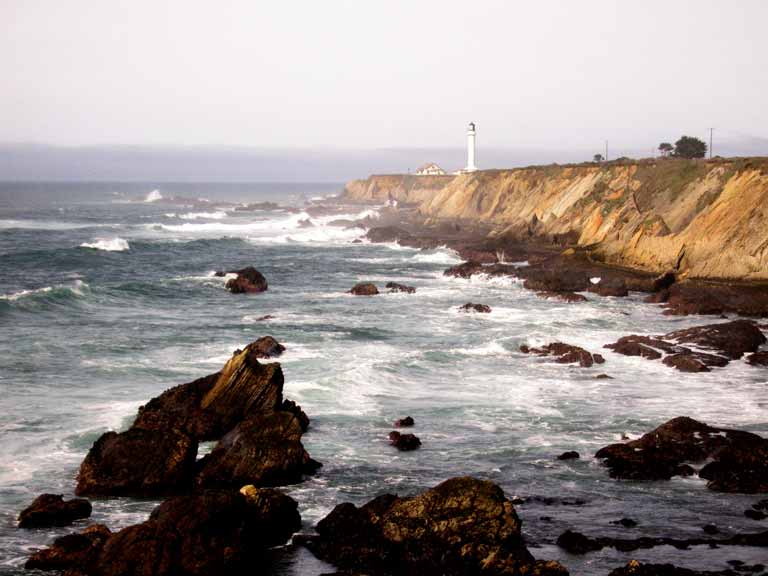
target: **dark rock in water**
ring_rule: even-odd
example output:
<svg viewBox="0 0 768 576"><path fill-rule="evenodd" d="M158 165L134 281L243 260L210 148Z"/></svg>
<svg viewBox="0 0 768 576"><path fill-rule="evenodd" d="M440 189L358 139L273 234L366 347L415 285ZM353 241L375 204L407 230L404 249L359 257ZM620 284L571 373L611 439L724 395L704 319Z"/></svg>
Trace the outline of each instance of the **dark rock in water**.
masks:
<svg viewBox="0 0 768 576"><path fill-rule="evenodd" d="M397 427L411 427L415 425L414 419L410 416L406 416L405 418L399 419L394 422L394 426Z"/></svg>
<svg viewBox="0 0 768 576"><path fill-rule="evenodd" d="M614 379L610 375L602 373L595 376L595 379Z"/></svg>
<svg viewBox="0 0 768 576"><path fill-rule="evenodd" d="M750 365L757 366L761 366L768 367L768 351L760 351L749 355L746 360Z"/></svg>
<svg viewBox="0 0 768 576"><path fill-rule="evenodd" d="M603 460L610 470L611 477L620 479L651 480L667 479L680 474L690 474L689 467L685 467L684 462L701 462L708 459L712 460L699 471L699 476L708 480L708 487L716 491L753 493L768 491L768 440L748 432L713 427L686 417L679 417L669 421L638 439L629 442L610 445L599 450L595 456Z"/></svg>
<svg viewBox="0 0 768 576"><path fill-rule="evenodd" d="M394 282L388 282L386 285L390 292L396 292L415 293L417 288Z"/></svg>
<svg viewBox="0 0 768 576"><path fill-rule="evenodd" d="M81 495L100 495L148 497L174 493L189 488L193 477L198 445L196 440L184 433L174 429L162 430L149 430L138 428L132 428L122 433L110 432L104 434L96 441L81 465L77 480L76 494Z"/></svg>
<svg viewBox="0 0 768 576"><path fill-rule="evenodd" d="M210 490L191 495L168 499L154 510L147 521L124 529L111 536L103 546L90 572L101 576L120 576L130 574L158 576L232 574L253 573L253 568L263 562L261 555L266 548L284 543L301 526L296 502L289 497L273 490L259 490L243 494L234 490Z"/></svg>
<svg viewBox="0 0 768 576"><path fill-rule="evenodd" d="M89 517L92 510L91 504L87 500L77 498L65 501L61 495L49 494L41 494L32 503L19 514L18 523L19 528L41 528L58 526L58 527L70 525L76 520Z"/></svg>
<svg viewBox="0 0 768 576"><path fill-rule="evenodd" d="M661 275L654 280L652 286L653 292L658 292L662 291L667 290L677 281L675 273L670 271Z"/></svg>
<svg viewBox="0 0 768 576"><path fill-rule="evenodd" d="M622 519L610 522L612 524L620 525L626 528L632 528L637 526L637 522L635 520L628 518L622 518Z"/></svg>
<svg viewBox="0 0 768 576"><path fill-rule="evenodd" d="M302 536L294 539L308 547L316 556L352 573L361 573L377 576L397 574L407 576L455 576L481 573L489 576L523 574L530 576L566 576L568 571L556 562L536 561L526 548L520 532L520 522L510 501L506 499L501 489L490 482L465 477L451 479L416 497L402 498L392 495L379 496L360 508L348 503L339 505L317 525L318 536Z"/></svg>
<svg viewBox="0 0 768 576"><path fill-rule="evenodd" d="M717 534L719 533L719 529L713 524L707 524L702 527L702 530L707 534L712 535Z"/></svg>
<svg viewBox="0 0 768 576"><path fill-rule="evenodd" d="M628 296L628 291L627 286L624 280L620 278L611 279L609 278L600 281L596 284L592 284L586 289L590 292L602 296L623 297Z"/></svg>
<svg viewBox="0 0 768 576"><path fill-rule="evenodd" d="M291 400L285 399L282 404L280 410L286 412L293 414L298 420L303 432L306 432L309 427L310 419L298 404Z"/></svg>
<svg viewBox="0 0 768 576"><path fill-rule="evenodd" d="M275 318L275 316L271 315L265 315L254 319L254 321L258 322L270 320Z"/></svg>
<svg viewBox="0 0 768 576"><path fill-rule="evenodd" d="M249 484L260 486L276 486L300 482L303 476L314 473L320 465L309 457L300 440L303 432L302 423L293 413L281 411L270 414L257 415L243 421L221 439L214 449L198 463L200 468L196 481L198 486L209 488L234 488Z"/></svg>
<svg viewBox="0 0 768 576"><path fill-rule="evenodd" d="M498 257L495 251L486 250L463 246L456 246L454 248L458 253L461 258L467 261L471 261L486 264L492 264L498 262Z"/></svg>
<svg viewBox="0 0 768 576"><path fill-rule="evenodd" d="M419 438L413 434L402 434L396 431L389 432L389 439L391 444L401 451L411 451L421 447L421 442Z"/></svg>
<svg viewBox="0 0 768 576"><path fill-rule="evenodd" d="M557 363L577 363L582 367L590 367L595 363L600 364L605 362L604 358L598 354L592 354L582 348L575 346L559 342L554 342L538 348L532 348L524 345L520 347L520 351L527 354L536 354L540 356L554 356Z"/></svg>
<svg viewBox="0 0 768 576"><path fill-rule="evenodd" d="M359 238L355 238L357 239L352 240L352 244L358 244L362 243L362 239L361 241Z"/></svg>
<svg viewBox="0 0 768 576"><path fill-rule="evenodd" d="M350 293L357 296L367 296L378 295L379 292L375 284L371 283L357 283L350 291Z"/></svg>
<svg viewBox="0 0 768 576"><path fill-rule="evenodd" d="M285 347L279 343L276 339L271 336L265 336L258 339L251 344L253 354L258 358L263 358L267 359L273 357L280 356L285 351Z"/></svg>
<svg viewBox="0 0 768 576"><path fill-rule="evenodd" d="M226 282L225 286L231 293L256 293L265 291L269 288L266 278L257 270L253 267L247 267L240 270L225 272L217 272L216 276L223 276L227 274L237 274L236 278L231 279Z"/></svg>
<svg viewBox="0 0 768 576"><path fill-rule="evenodd" d="M675 331L659 337L633 335L622 337L617 342L604 346L621 354L632 356L639 356L654 360L666 355L663 359L663 363L684 372L707 372L712 367L724 367L733 359L741 358L745 353L754 352L767 340L754 322L747 320L737 320L730 322L713 324ZM692 350L682 344L689 345L713 351L711 353Z"/></svg>
<svg viewBox="0 0 768 576"><path fill-rule="evenodd" d="M641 563L636 560L632 560L623 567L612 570L608 576L736 576L737 573L730 569L719 571L698 571L679 567L669 564L647 564ZM748 570L741 570L738 572L762 572L764 566L760 565L753 566L744 566Z"/></svg>
<svg viewBox="0 0 768 576"><path fill-rule="evenodd" d="M752 505L752 508L756 510L762 510L768 512L768 499L763 499Z"/></svg>
<svg viewBox="0 0 768 576"><path fill-rule="evenodd" d="M554 270L531 268L527 268L520 271L527 276L524 282L524 287L533 291L552 292L579 292L587 290L592 285L587 274L583 271L562 269L560 270Z"/></svg>
<svg viewBox="0 0 768 576"><path fill-rule="evenodd" d="M567 451L557 456L557 460L562 460L579 459L580 457L579 453L575 451Z"/></svg>
<svg viewBox="0 0 768 576"><path fill-rule="evenodd" d="M744 511L744 516L751 519L756 520L762 520L768 517L766 514L758 510L752 509L748 509Z"/></svg>
<svg viewBox="0 0 768 576"><path fill-rule="evenodd" d="M738 534L728 538L719 539L707 538L697 538L681 539L665 537L641 537L632 539L626 538L600 537L590 537L574 531L568 530L558 537L557 542L558 546L573 554L582 554L610 547L622 552L628 552L640 549L648 549L659 546L670 546L682 550L686 550L693 546L709 545L714 546L741 546L768 547L768 531L756 533Z"/></svg>
<svg viewBox="0 0 768 576"><path fill-rule="evenodd" d="M483 270L483 266L480 262L468 261L449 268L444 271L444 276L449 276L463 278L469 278L474 274L481 272Z"/></svg>
<svg viewBox="0 0 768 576"><path fill-rule="evenodd" d="M55 539L50 547L33 553L26 562L24 568L30 570L58 571L75 570L73 576L83 573L92 573L90 569L95 562L105 542L113 534L106 526L99 524L93 524L80 533L69 534Z"/></svg>
<svg viewBox="0 0 768 576"><path fill-rule="evenodd" d="M586 302L588 299L583 295L573 292L537 291L536 295L542 298L555 299L568 303L573 303Z"/></svg>
<svg viewBox="0 0 768 576"><path fill-rule="evenodd" d="M372 242L378 243L387 242L396 242L402 239L409 239L412 235L404 229L394 226L386 226L384 227L375 227L368 230L366 237Z"/></svg>
<svg viewBox="0 0 768 576"><path fill-rule="evenodd" d="M701 281L687 281L675 283L669 287L665 313L674 315L705 314L719 315L733 313L745 316L760 317L768 316L768 290L763 286L712 284Z"/></svg>
<svg viewBox="0 0 768 576"><path fill-rule="evenodd" d="M459 310L464 312L491 313L491 307L487 305L483 304L475 303L467 303L459 307Z"/></svg>

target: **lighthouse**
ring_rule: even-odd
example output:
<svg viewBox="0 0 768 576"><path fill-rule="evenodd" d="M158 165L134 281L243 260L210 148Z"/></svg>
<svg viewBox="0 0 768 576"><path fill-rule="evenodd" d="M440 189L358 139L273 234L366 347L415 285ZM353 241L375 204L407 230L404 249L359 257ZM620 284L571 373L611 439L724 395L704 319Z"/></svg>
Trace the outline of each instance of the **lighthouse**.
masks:
<svg viewBox="0 0 768 576"><path fill-rule="evenodd" d="M470 122L467 131L467 165L463 172L473 172L478 170L478 169L475 163L476 130L474 122Z"/></svg>

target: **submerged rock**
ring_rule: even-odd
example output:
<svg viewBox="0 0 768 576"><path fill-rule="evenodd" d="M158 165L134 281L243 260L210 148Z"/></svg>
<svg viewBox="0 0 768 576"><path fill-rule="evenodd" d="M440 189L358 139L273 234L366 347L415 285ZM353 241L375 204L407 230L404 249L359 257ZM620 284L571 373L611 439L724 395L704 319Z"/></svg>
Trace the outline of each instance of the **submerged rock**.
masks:
<svg viewBox="0 0 768 576"><path fill-rule="evenodd" d="M467 303L459 307L459 310L463 312L488 313L492 311L490 306L484 304L474 303Z"/></svg>
<svg viewBox="0 0 768 576"><path fill-rule="evenodd" d="M472 275L483 271L483 266L480 262L472 261L468 261L449 268L444 271L444 275L447 276L462 278L470 278Z"/></svg>
<svg viewBox="0 0 768 576"><path fill-rule="evenodd" d="M399 419L394 422L394 426L397 427L411 427L415 425L415 423L414 419L410 416L406 416L405 418Z"/></svg>
<svg viewBox="0 0 768 576"><path fill-rule="evenodd" d="M26 562L24 568L30 570L57 571L74 569L75 576L79 574L91 574L93 566L105 542L113 534L105 525L95 524L78 533L69 534L55 539L52 545L48 548L34 552Z"/></svg>
<svg viewBox="0 0 768 576"><path fill-rule="evenodd" d="M371 283L357 283L350 291L350 293L357 296L367 296L378 295L379 293L378 289L375 284Z"/></svg>
<svg viewBox="0 0 768 576"><path fill-rule="evenodd" d="M587 298L580 294L573 292L537 291L536 295L542 298L559 300L568 303L573 303L586 302Z"/></svg>
<svg viewBox="0 0 768 576"><path fill-rule="evenodd" d="M692 469L685 462L699 463L710 460L698 473L700 477L708 480L708 488L718 491L751 493L768 491L768 440L749 432L712 427L687 417L678 417L667 422L636 440L607 446L596 452L595 457L603 460L613 478L641 480L653 480L668 479L676 475L689 475Z"/></svg>
<svg viewBox="0 0 768 576"><path fill-rule="evenodd" d="M403 434L396 431L391 431L388 436L391 444L401 451L409 451L417 449L421 446L421 442L419 438L413 434Z"/></svg>
<svg viewBox="0 0 768 576"><path fill-rule="evenodd" d="M257 270L254 267L250 266L239 270L224 272L217 272L216 276L224 276L228 274L236 274L235 278L229 279L224 286L231 292L237 294L242 293L257 293L267 291L268 285L266 278Z"/></svg>
<svg viewBox="0 0 768 576"><path fill-rule="evenodd" d="M536 561L527 549L520 532L520 522L511 503L500 488L490 482L465 477L451 479L415 497L402 498L392 495L379 496L360 508L348 503L339 505L317 525L318 536L303 536L297 540L306 546L318 557L352 573L362 573L378 576L394 574L409 576L455 576L481 573L490 576L505 574L514 575L566 575L568 571L556 562Z"/></svg>
<svg viewBox="0 0 768 576"><path fill-rule="evenodd" d="M582 367L591 367L594 363L601 364L605 362L604 358L598 354L592 354L584 349L579 347L560 342L554 342L538 348L534 348L524 345L520 346L520 351L527 354L535 354L541 356L554 356L557 363L577 363Z"/></svg>
<svg viewBox="0 0 768 576"><path fill-rule="evenodd" d="M557 456L558 461L559 460L564 460L579 459L580 457L579 453L576 451L567 451Z"/></svg>
<svg viewBox="0 0 768 576"><path fill-rule="evenodd" d="M221 439L212 452L199 461L200 471L196 480L198 486L209 488L234 488L249 484L260 486L276 486L300 482L304 475L314 473L320 464L311 459L300 441L303 431L302 422L293 413L280 411L269 414L258 414L243 421Z"/></svg>
<svg viewBox="0 0 768 576"><path fill-rule="evenodd" d="M394 292L415 293L417 288L394 282L388 282L386 285L390 292Z"/></svg>
<svg viewBox="0 0 768 576"><path fill-rule="evenodd" d="M76 520L90 517L92 510L92 506L87 500L78 498L65 501L62 495L48 494L41 494L32 503L19 514L18 523L19 528L33 528L58 527L70 525Z"/></svg>

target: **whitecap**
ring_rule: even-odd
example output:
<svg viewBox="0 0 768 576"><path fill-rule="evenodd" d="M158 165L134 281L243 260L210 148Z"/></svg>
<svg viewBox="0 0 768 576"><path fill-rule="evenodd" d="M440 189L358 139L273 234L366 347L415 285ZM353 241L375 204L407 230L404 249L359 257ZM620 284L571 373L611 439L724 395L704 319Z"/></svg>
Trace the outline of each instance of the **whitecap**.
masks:
<svg viewBox="0 0 768 576"><path fill-rule="evenodd" d="M227 213L223 211L217 211L213 212L191 212L179 215L178 217L182 219L191 220L203 219L218 220L225 218L227 215Z"/></svg>
<svg viewBox="0 0 768 576"><path fill-rule="evenodd" d="M119 237L104 239L97 239L93 242L89 243L82 243L79 247L105 251L126 251L130 249L128 241Z"/></svg>
<svg viewBox="0 0 768 576"><path fill-rule="evenodd" d="M154 189L146 195L144 202L151 203L156 202L164 198L158 189Z"/></svg>

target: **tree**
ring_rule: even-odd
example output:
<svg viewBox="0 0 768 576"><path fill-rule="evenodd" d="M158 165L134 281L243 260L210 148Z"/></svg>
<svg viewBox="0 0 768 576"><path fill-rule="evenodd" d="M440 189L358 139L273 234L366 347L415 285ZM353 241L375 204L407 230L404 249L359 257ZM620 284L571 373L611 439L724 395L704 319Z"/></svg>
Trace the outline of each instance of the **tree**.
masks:
<svg viewBox="0 0 768 576"><path fill-rule="evenodd" d="M595 163L599 163L603 161L604 159L602 155L600 154L596 154L593 156L593 160Z"/></svg>
<svg viewBox="0 0 768 576"><path fill-rule="evenodd" d="M659 146L658 149L663 157L669 156L670 152L671 154L674 149L674 146L670 143L666 142L662 142Z"/></svg>
<svg viewBox="0 0 768 576"><path fill-rule="evenodd" d="M675 143L675 156L692 159L693 158L701 158L705 157L707 150L707 146L705 142L695 137L683 136Z"/></svg>

